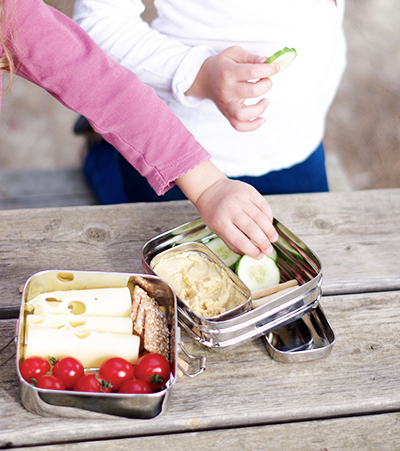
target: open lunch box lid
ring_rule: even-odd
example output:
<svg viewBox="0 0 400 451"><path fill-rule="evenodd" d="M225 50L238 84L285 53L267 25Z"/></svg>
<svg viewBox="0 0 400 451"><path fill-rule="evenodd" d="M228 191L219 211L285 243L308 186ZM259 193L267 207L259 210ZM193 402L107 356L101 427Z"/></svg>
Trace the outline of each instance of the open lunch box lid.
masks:
<svg viewBox="0 0 400 451"><path fill-rule="evenodd" d="M211 320L197 316L177 295L178 323L200 346L212 351L225 351L262 336L271 357L282 362L289 362L310 360L322 357L329 353L335 339L334 334L325 316L319 303L321 295L322 273L320 260L308 246L276 219L274 219L274 226L279 236L278 240L273 245L277 253L277 264L280 270L281 282L295 279L299 284L289 292L283 292L268 303L254 309L241 312L231 318L219 320ZM170 230L155 237L147 242L142 248L142 262L145 273L156 274L152 264L161 254L169 252L174 253L176 249L181 248L183 252L198 252L207 254L204 248L216 236L200 218ZM279 336L296 337L295 341L287 343L284 349L276 349L278 334L273 332L279 329ZM293 325L301 318L302 334L281 334L284 328L293 329ZM312 337L304 339L303 345L299 344L299 337ZM319 323L318 327L311 326L310 320ZM216 257L228 272L233 272ZM200 251L198 245L206 245ZM304 328L310 329L304 334Z"/></svg>

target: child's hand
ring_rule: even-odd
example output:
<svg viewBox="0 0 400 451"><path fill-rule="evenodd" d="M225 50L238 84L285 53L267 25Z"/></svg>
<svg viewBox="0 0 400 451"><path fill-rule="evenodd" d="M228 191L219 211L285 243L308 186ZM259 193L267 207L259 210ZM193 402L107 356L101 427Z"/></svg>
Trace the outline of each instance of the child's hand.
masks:
<svg viewBox="0 0 400 451"><path fill-rule="evenodd" d="M271 89L272 83L269 77L279 72L279 64L264 64L266 59L249 53L238 45L227 49L217 55L209 58L204 62L193 84L186 93L195 97L211 99L226 117L234 128L239 131L254 131L264 123L264 119L260 117L268 105L268 99L261 99L256 105L244 105L245 99L258 97L263 95ZM259 80L254 83L248 80Z"/></svg>
<svg viewBox="0 0 400 451"><path fill-rule="evenodd" d="M257 259L264 254L270 254L272 250L271 242L275 241L278 237L272 223L272 212L267 202L252 186L242 182L225 178L206 189L195 204L205 224L214 232L235 252L240 254L245 253Z"/></svg>
<svg viewBox="0 0 400 451"><path fill-rule="evenodd" d="M222 239L235 252L241 254L246 253L254 258L258 258L265 254L272 253L271 243L277 240L278 236L272 224L273 218L270 206L258 191L246 183L229 179L208 160L193 169L177 180L177 184L196 207L206 225Z"/></svg>

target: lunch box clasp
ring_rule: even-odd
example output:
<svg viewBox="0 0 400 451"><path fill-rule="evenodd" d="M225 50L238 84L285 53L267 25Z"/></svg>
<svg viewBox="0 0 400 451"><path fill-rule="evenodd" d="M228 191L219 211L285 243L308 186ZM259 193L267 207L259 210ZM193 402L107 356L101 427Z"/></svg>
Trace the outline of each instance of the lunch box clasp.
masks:
<svg viewBox="0 0 400 451"><path fill-rule="evenodd" d="M199 370L194 373L189 373L186 368L185 368L180 364L178 359L178 367L185 375L189 377L193 377L197 376L203 372L207 368L206 361L206 357L200 356L195 356L189 353L185 348L181 342L179 345L179 350L182 350L187 357L192 360L198 360L199 366Z"/></svg>

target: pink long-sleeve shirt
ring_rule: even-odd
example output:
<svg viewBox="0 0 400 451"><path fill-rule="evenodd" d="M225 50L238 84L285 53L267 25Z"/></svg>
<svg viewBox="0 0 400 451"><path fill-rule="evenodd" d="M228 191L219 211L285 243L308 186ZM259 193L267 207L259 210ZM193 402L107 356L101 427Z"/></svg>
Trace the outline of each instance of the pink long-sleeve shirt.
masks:
<svg viewBox="0 0 400 451"><path fill-rule="evenodd" d="M14 59L17 74L43 88L68 108L85 116L90 122L95 130L119 150L128 161L147 179L157 194L162 194L170 188L176 179L210 157L208 153L193 137L157 96L152 88L145 85L131 72L116 63L103 52L82 29L66 16L39 0L5 0L6 16L0 24L2 35ZM0 54L5 54L1 47Z"/></svg>

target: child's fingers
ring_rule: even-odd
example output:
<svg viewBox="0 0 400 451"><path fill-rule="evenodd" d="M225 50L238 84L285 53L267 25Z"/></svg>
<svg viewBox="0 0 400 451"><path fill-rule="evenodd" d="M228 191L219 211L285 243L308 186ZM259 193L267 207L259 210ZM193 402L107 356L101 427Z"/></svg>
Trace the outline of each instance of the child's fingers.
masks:
<svg viewBox="0 0 400 451"><path fill-rule="evenodd" d="M237 228L241 230L258 248L261 252L268 254L272 252L271 243L277 240L278 237L275 229L270 221L265 216L260 214L261 212L255 207L249 214L245 214L246 212L236 218L234 222Z"/></svg>
<svg viewBox="0 0 400 451"><path fill-rule="evenodd" d="M262 99L256 104L247 106L242 103L237 103L230 105L226 114L227 117L233 127L238 131L246 132L247 131L253 131L260 127L265 121L264 119L260 117L266 109L269 103L268 99Z"/></svg>
<svg viewBox="0 0 400 451"><path fill-rule="evenodd" d="M224 229L218 236L220 236L231 250L239 254L246 254L254 258L259 258L263 255L260 250L239 228L235 227L233 223L229 223Z"/></svg>
<svg viewBox="0 0 400 451"><path fill-rule="evenodd" d="M256 118L256 119L245 121L240 121L236 119L227 117L229 118L228 119L234 129L240 132L249 132L257 130L260 127L265 123L265 119L261 117Z"/></svg>
<svg viewBox="0 0 400 451"><path fill-rule="evenodd" d="M268 64L237 64L235 72L235 76L238 81L256 80L268 78L274 75L278 72L280 68L279 64L273 63Z"/></svg>
<svg viewBox="0 0 400 451"><path fill-rule="evenodd" d="M269 78L265 78L254 82L237 82L233 84L231 90L231 94L232 98L245 99L259 97L265 94L272 89L272 82Z"/></svg>

